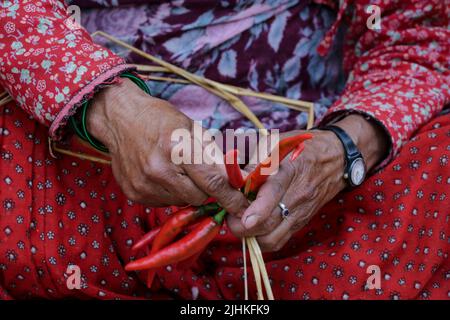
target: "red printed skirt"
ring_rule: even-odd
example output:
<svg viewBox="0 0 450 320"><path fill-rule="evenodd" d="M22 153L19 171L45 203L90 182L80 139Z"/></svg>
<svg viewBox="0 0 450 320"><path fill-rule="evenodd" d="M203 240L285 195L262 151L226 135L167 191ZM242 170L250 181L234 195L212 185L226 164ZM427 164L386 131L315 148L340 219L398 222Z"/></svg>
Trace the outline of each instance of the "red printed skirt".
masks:
<svg viewBox="0 0 450 320"><path fill-rule="evenodd" d="M0 109L0 298L63 298L67 297L111 299L115 298L236 299L243 298L243 265L241 242L225 227L192 268L180 270L175 266L168 266L158 271L154 287L150 290L145 288L142 275L125 272L124 266L134 254L130 248L146 231L165 220L175 208L151 209L131 202L124 197L108 166L67 156L52 157L49 153L46 128L33 121L20 109L12 103ZM361 187L340 194L323 208L306 227L295 235L281 251L264 255L276 299L446 299L450 298L449 229L450 210L449 199L450 172L449 167L450 133L450 115L437 117L421 128L395 159L382 170L369 177ZM81 288L70 290L67 286L67 268L71 265L79 266L81 273ZM380 288L371 289L367 284L369 265L380 268ZM251 298L255 298L255 285L251 275L249 281Z"/></svg>

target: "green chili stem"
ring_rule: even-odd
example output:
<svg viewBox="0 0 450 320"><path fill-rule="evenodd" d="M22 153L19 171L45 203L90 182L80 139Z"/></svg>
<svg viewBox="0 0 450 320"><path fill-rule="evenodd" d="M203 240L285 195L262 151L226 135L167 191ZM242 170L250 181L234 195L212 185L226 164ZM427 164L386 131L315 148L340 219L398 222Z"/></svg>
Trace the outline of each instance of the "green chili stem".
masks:
<svg viewBox="0 0 450 320"><path fill-rule="evenodd" d="M223 221L226 213L226 211L227 210L223 209L215 215L213 217L214 221L218 224L222 224Z"/></svg>

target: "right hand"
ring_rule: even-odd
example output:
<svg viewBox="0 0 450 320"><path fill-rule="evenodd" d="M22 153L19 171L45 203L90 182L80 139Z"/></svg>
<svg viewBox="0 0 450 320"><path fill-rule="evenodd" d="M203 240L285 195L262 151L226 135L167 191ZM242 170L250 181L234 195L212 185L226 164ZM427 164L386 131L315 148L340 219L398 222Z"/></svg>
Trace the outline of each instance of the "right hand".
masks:
<svg viewBox="0 0 450 320"><path fill-rule="evenodd" d="M97 94L89 110L87 117L87 125L88 131L108 148L112 159L112 168L114 176L128 199L144 204L157 207L172 205L182 206L187 204L200 205L211 195L229 212L236 215L240 215L248 205L244 196L228 184L223 164L185 164L175 165L171 160L171 147L175 144L171 140L171 135L174 130L184 128L192 132L194 125L193 121L177 110L169 102L149 96L131 81L124 78L121 83L104 89Z"/></svg>

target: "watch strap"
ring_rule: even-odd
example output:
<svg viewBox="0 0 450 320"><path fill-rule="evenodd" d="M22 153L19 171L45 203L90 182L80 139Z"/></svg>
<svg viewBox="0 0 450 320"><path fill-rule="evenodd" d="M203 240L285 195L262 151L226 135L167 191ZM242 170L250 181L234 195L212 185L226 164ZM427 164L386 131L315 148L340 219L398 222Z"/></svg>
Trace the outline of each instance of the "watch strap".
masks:
<svg viewBox="0 0 450 320"><path fill-rule="evenodd" d="M361 155L361 154L359 150L353 141L347 133L341 128L337 126L333 125L329 125L321 128L323 130L329 130L335 133L339 140L341 141L345 151L347 160L349 160Z"/></svg>
<svg viewBox="0 0 450 320"><path fill-rule="evenodd" d="M345 179L350 187L353 187L361 184L361 182L354 182L352 179L353 172L355 163L359 158L362 162L365 168L364 160L361 153L356 145L347 133L341 128L337 126L333 125L329 125L320 129L332 131L342 143L344 149L345 155L344 180ZM365 173L364 171L363 176L364 180Z"/></svg>

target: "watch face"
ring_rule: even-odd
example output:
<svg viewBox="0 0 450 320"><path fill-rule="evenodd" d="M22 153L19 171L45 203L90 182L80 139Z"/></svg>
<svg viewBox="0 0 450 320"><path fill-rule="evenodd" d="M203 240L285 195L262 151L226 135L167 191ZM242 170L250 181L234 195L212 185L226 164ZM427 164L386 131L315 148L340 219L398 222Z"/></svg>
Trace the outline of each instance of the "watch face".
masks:
<svg viewBox="0 0 450 320"><path fill-rule="evenodd" d="M357 186L361 184L362 184L363 180L364 180L366 171L364 162L362 158L357 158L353 163L351 167L350 178L353 185Z"/></svg>

